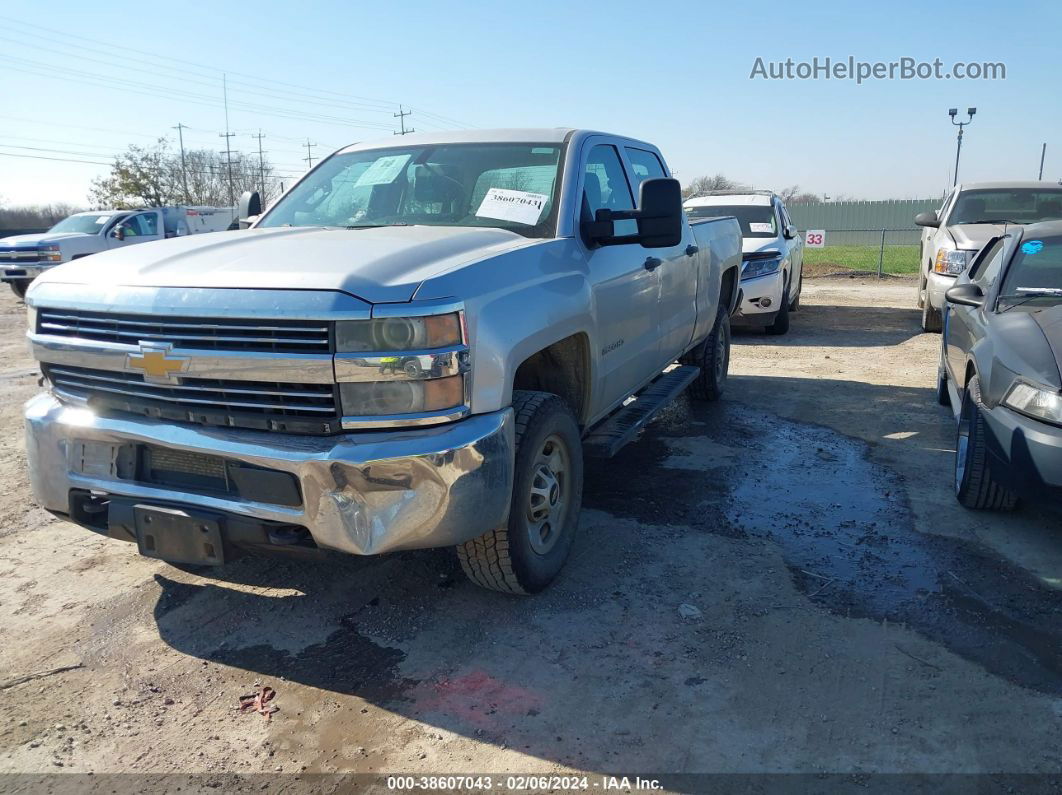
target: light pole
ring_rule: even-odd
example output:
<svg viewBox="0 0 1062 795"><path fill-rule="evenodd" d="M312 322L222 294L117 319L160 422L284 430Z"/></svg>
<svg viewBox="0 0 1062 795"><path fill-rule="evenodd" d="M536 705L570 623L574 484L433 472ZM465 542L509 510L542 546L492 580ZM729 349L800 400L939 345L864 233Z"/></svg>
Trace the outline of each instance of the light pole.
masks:
<svg viewBox="0 0 1062 795"><path fill-rule="evenodd" d="M957 112L957 108L950 108L948 112L953 125L958 126L957 147L956 154L955 167L953 175L953 188L957 183L959 160L961 150L964 126L972 123L972 119L977 110L974 106L967 109L968 119L964 122L956 122L955 119Z"/></svg>

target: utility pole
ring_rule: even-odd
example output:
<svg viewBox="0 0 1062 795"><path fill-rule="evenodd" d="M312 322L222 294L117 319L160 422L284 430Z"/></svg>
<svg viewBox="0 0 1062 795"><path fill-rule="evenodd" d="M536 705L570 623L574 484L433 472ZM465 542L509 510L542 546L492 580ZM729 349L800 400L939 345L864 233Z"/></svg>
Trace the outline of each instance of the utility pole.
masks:
<svg viewBox="0 0 1062 795"><path fill-rule="evenodd" d="M957 183L958 171L963 135L963 127L971 123L977 109L974 106L967 109L968 117L966 122L956 122L955 119L957 112L957 108L951 108L948 112L951 119L951 123L959 128L958 133L955 166L953 177L953 188Z"/></svg>
<svg viewBox="0 0 1062 795"><path fill-rule="evenodd" d="M1040 164L1038 178L1038 180L1042 180L1046 150L1046 141L1042 145Z"/></svg>
<svg viewBox="0 0 1062 795"><path fill-rule="evenodd" d="M400 112L393 114L393 117L400 119L400 124L401 128L399 132L393 133L396 135L403 135L415 132L414 128L405 129L404 118L407 116L411 115L412 111L404 111L402 106L400 103Z"/></svg>
<svg viewBox="0 0 1062 795"><path fill-rule="evenodd" d="M179 122L173 129L177 129L179 136L179 141L181 161L182 181L183 185L185 202L189 204L191 203L190 193L188 188L186 162L185 157L185 151L183 143L183 128L186 126ZM1042 163L1041 170L1042 172Z"/></svg>
<svg viewBox="0 0 1062 795"><path fill-rule="evenodd" d="M312 168L313 157L312 159L312 149L318 145L315 143L311 143L308 137L304 145L307 151L307 156L303 159L308 163L307 170Z"/></svg>
<svg viewBox="0 0 1062 795"><path fill-rule="evenodd" d="M223 96L225 116L225 132L218 135L226 139L226 163L228 175L229 191L229 200L230 206L235 206L235 196L232 170L231 145L231 139L235 134L230 131L227 98L227 74L223 74Z"/></svg>
<svg viewBox="0 0 1062 795"><path fill-rule="evenodd" d="M258 146L260 173L260 190L263 201L265 200L266 196L264 160L264 155L262 147L262 141L264 135L259 128L259 134L250 136L258 140Z"/></svg>

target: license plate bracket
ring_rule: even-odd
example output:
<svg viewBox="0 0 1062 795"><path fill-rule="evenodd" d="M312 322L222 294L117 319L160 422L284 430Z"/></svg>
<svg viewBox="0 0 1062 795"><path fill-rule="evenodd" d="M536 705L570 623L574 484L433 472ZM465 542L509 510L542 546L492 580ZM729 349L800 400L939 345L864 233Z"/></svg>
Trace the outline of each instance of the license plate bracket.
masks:
<svg viewBox="0 0 1062 795"><path fill-rule="evenodd" d="M133 509L138 548L141 555L170 562L205 565L222 565L224 561L224 545L220 518L215 515L189 511L184 509L144 505L136 505Z"/></svg>

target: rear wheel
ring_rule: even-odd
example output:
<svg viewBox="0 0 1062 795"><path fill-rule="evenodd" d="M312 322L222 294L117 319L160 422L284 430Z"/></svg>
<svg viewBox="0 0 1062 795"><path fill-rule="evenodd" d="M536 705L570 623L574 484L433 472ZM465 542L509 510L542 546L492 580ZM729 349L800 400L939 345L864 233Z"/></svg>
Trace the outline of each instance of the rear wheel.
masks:
<svg viewBox="0 0 1062 795"><path fill-rule="evenodd" d="M798 281L798 285L796 294L789 306L789 310L792 312L797 311L800 307L800 303L802 290L803 273L801 269L801 273Z"/></svg>
<svg viewBox="0 0 1062 795"><path fill-rule="evenodd" d="M938 368L937 388L936 393L937 402L943 406L950 407L951 404L946 373L943 369Z"/></svg>
<svg viewBox="0 0 1062 795"><path fill-rule="evenodd" d="M992 474L988 459L987 442L988 431L982 414L979 381L975 375L970 381L963 395L957 430L955 462L955 490L958 501L967 508L981 510L1012 510L1017 503L1016 496L1008 489L997 482Z"/></svg>
<svg viewBox="0 0 1062 795"><path fill-rule="evenodd" d="M528 594L541 591L555 578L568 558L577 530L582 495L583 467L581 440L576 420L567 404L557 396L546 392L514 391L513 408L515 413L516 447L513 492L507 523L457 547L459 560L467 576L481 587L513 594Z"/></svg>
<svg viewBox="0 0 1062 795"><path fill-rule="evenodd" d="M708 338L680 359L681 364L693 365L700 368L699 376L690 384L689 393L693 398L705 401L714 401L720 397L727 381L730 357L731 341L731 328L728 307L720 307L714 328Z"/></svg>

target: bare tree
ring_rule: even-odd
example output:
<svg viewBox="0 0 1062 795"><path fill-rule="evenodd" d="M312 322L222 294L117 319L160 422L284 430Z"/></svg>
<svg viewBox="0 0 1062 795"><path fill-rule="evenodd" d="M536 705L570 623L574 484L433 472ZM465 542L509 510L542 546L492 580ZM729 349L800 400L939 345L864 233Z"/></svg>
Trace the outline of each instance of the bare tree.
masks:
<svg viewBox="0 0 1062 795"><path fill-rule="evenodd" d="M47 205L29 205L0 207L0 230L8 230L23 229L28 230L49 228L59 221L74 213L79 212L82 208L63 203L55 203Z"/></svg>
<svg viewBox="0 0 1062 795"><path fill-rule="evenodd" d="M813 204L822 203L823 199L819 195L805 191L802 191L799 185L795 184L779 190L778 194L786 204Z"/></svg>
<svg viewBox="0 0 1062 795"><path fill-rule="evenodd" d="M704 193L715 190L739 190L748 187L732 180L721 174L717 174L713 176L703 176L693 179L682 191L683 198L688 198L695 195Z"/></svg>

